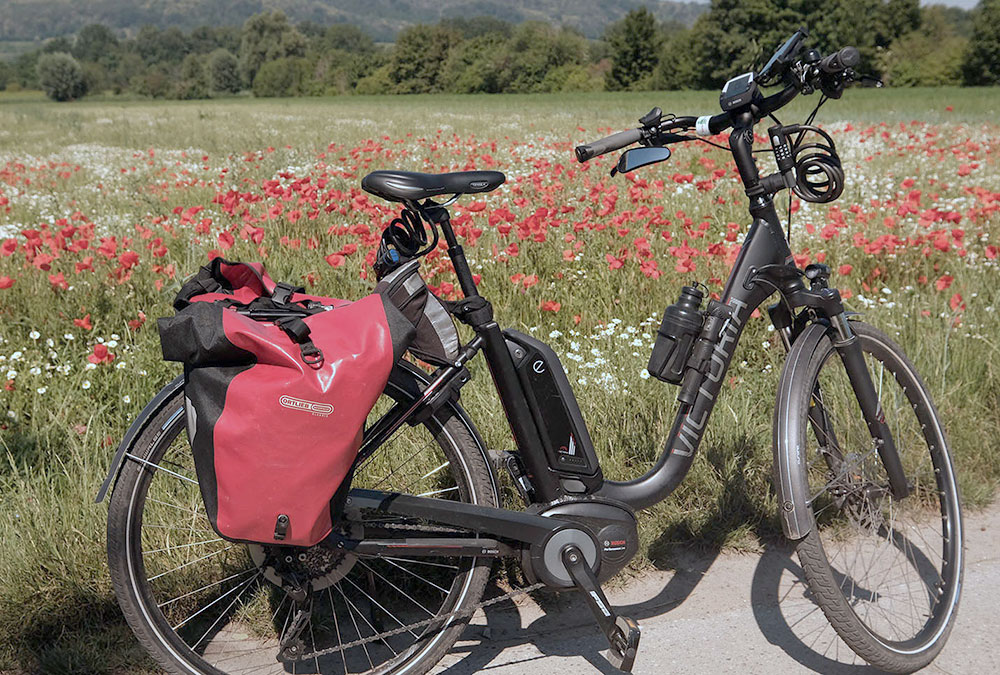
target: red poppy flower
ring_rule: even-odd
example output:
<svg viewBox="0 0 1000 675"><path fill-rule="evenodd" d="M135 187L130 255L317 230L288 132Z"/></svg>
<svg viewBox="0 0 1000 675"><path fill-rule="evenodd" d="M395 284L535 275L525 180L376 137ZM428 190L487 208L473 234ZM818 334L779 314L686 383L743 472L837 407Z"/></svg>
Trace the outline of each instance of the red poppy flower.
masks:
<svg viewBox="0 0 1000 675"><path fill-rule="evenodd" d="M938 291L942 291L948 289L951 285L953 281L953 277L949 275L942 275L936 282L935 286Z"/></svg>
<svg viewBox="0 0 1000 675"><path fill-rule="evenodd" d="M949 302L950 306L953 311L961 311L965 309L965 304L963 301L963 296L959 293L955 293L952 297Z"/></svg>
<svg viewBox="0 0 1000 675"><path fill-rule="evenodd" d="M136 331L145 323L146 319L146 315L142 311L138 311L138 319L128 321L128 325L131 330Z"/></svg>
<svg viewBox="0 0 1000 675"><path fill-rule="evenodd" d="M52 286L53 290L68 290L69 286L67 281L66 281L62 272L55 275L48 275L49 282Z"/></svg>
<svg viewBox="0 0 1000 675"><path fill-rule="evenodd" d="M104 344L99 343L94 345L92 354L88 355L87 359L90 363L97 364L109 364L115 359L115 355L109 352L108 347Z"/></svg>

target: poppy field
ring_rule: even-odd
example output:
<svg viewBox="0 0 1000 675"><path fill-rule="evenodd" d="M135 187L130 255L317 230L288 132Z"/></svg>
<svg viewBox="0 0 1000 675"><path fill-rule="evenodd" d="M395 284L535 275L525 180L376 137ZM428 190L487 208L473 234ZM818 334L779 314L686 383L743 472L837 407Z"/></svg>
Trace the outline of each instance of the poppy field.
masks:
<svg viewBox="0 0 1000 675"><path fill-rule="evenodd" d="M676 389L649 377L645 368L663 308L675 300L681 285L700 282L719 294L747 230L746 201L730 155L695 141L674 146L669 162L612 179L613 155L579 165L572 147L626 127L655 104L678 114L710 113L718 107L712 91L611 95L352 98L266 102L243 100L170 104L89 102L63 107L24 99L0 103L0 672L139 672L149 667L120 616L103 561L106 506L93 503L114 449L131 420L179 368L161 360L155 319L168 315L182 280L214 257L264 262L272 277L333 297L360 298L376 284L371 266L381 234L398 209L360 190L360 180L369 170L395 168L433 172L472 169L503 170L508 183L494 193L463 197L450 212L482 291L493 303L498 321L549 342L562 359L609 477L634 478L653 465L672 421ZM848 306L901 343L926 380L951 436L965 503L972 508L989 503L1000 478L1000 129L995 90L850 91L824 107L817 118L836 143L847 176L845 194L830 206L791 201L791 247L799 264L826 263ZM764 316L748 325L693 470L671 499L640 514L644 542L636 565L669 565L671 549L687 544L750 550L781 536L770 486L771 411L784 351ZM512 449L511 437L482 362L461 397L491 449ZM429 286L447 299L456 298L457 285L444 250L436 250L421 265ZM783 111L783 122L801 121L815 100L803 100ZM768 156L758 155L762 170L774 166Z"/></svg>

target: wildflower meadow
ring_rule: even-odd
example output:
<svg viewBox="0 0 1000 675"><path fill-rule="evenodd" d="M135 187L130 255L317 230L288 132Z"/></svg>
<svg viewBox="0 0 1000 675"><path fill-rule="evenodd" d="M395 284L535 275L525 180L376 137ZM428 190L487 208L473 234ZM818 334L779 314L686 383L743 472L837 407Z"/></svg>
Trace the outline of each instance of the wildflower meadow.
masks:
<svg viewBox="0 0 1000 675"><path fill-rule="evenodd" d="M452 208L453 222L499 322L552 343L573 383L607 475L618 480L645 472L657 457L672 420L676 389L648 377L645 368L660 316L682 285L700 281L719 294L747 230L746 200L729 154L696 141L675 146L669 162L623 176L609 177L615 155L578 165L572 147L631 125L654 104L677 114L714 113L718 96L711 91L537 96L348 97L294 101L88 102L56 107L24 94L0 98L0 539L0 671L108 673L151 669L127 629L112 595L104 557L105 506L93 503L115 447L134 415L179 369L162 361L155 319L168 315L181 280L214 257L264 262L272 276L334 297L361 298L376 284L371 266L382 231L398 209L360 190L359 181L370 170L392 168L431 171L494 169L507 173L507 184L494 193L464 197ZM965 503L973 509L991 501L1000 473L1000 98L991 89L933 90L851 91L822 108L817 120L832 135L846 171L846 192L831 206L791 201L791 246L798 263L824 262L850 307L902 343L930 386L952 439ZM781 344L763 317L748 326L694 469L670 501L642 512L642 554L634 565L669 565L671 550L685 544L752 550L781 535L769 486L772 403L783 360ZM481 362L461 398L492 449L510 449L513 442ZM458 289L447 257L441 249L428 255L421 268L434 291L453 299ZM815 96L782 111L785 123L806 117Z"/></svg>

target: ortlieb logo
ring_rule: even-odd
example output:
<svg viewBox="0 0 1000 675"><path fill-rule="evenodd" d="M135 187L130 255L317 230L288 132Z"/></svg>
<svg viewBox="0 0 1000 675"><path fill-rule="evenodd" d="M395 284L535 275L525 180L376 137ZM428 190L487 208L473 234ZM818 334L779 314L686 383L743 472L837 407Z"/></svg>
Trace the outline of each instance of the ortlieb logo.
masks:
<svg viewBox="0 0 1000 675"><path fill-rule="evenodd" d="M307 412L317 416L328 416L334 411L334 407L329 404L310 401L289 396L284 395L279 398L279 403L282 407Z"/></svg>

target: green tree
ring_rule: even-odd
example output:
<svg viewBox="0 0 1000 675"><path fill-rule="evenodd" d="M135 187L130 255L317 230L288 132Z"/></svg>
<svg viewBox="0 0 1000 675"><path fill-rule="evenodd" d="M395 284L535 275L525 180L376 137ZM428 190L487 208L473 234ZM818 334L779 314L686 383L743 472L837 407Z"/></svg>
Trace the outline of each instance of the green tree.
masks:
<svg viewBox="0 0 1000 675"><path fill-rule="evenodd" d="M965 85L1000 85L1000 0L981 0L973 14L973 29L962 67L963 81Z"/></svg>
<svg viewBox="0 0 1000 675"><path fill-rule="evenodd" d="M885 29L885 38L892 40L920 27L922 18L919 0L888 0L883 7L883 22Z"/></svg>
<svg viewBox="0 0 1000 675"><path fill-rule="evenodd" d="M518 26L511 39L507 41L497 60L498 91L521 93L545 91L543 83L549 71L560 66L586 63L589 50L586 39L577 32L567 29L557 29L546 23L528 22Z"/></svg>
<svg viewBox="0 0 1000 675"><path fill-rule="evenodd" d="M193 53L187 55L181 65L180 72L180 79L176 84L172 93L174 98L185 100L205 98L209 97L209 82L203 57Z"/></svg>
<svg viewBox="0 0 1000 675"><path fill-rule="evenodd" d="M348 24L335 24L328 27L320 39L321 48L329 50L341 50L353 54L372 54L375 50L375 44L372 37L356 26Z"/></svg>
<svg viewBox="0 0 1000 675"><path fill-rule="evenodd" d="M119 41L110 28L101 24L90 24L81 29L77 35L72 51L72 55L79 60L105 64L113 62L119 48Z"/></svg>
<svg viewBox="0 0 1000 675"><path fill-rule="evenodd" d="M667 39L661 51L659 61L651 80L651 88L665 90L691 89L699 85L702 80L702 70L693 55L696 45L695 33L693 29L674 34Z"/></svg>
<svg viewBox="0 0 1000 675"><path fill-rule="evenodd" d="M260 68L267 62L288 57L299 57L305 54L306 42L304 38L288 21L284 13L278 11L254 15L245 22L242 31L239 57L244 82L253 83Z"/></svg>
<svg viewBox="0 0 1000 675"><path fill-rule="evenodd" d="M877 55L876 64L887 84L894 86L935 86L959 84L961 80L961 66L967 43L965 38L956 35L954 25L947 17L942 6L931 6L923 10L919 29L903 34Z"/></svg>
<svg viewBox="0 0 1000 675"><path fill-rule="evenodd" d="M362 95L372 95L392 93L396 83L391 79L390 72L391 67L388 62L359 80L355 88L355 93Z"/></svg>
<svg viewBox="0 0 1000 675"><path fill-rule="evenodd" d="M253 83L253 94L258 97L280 97L293 96L301 94L304 80L307 70L307 61L300 57L286 57L265 62L258 71Z"/></svg>
<svg viewBox="0 0 1000 675"><path fill-rule="evenodd" d="M610 90L622 90L647 88L659 59L661 40L655 18L648 9L642 7L628 13L623 19L608 28L605 38L611 48L611 67L605 77L606 88Z"/></svg>
<svg viewBox="0 0 1000 675"><path fill-rule="evenodd" d="M131 86L136 93L154 98L164 98L169 94L175 79L164 64L154 64L146 69L131 81Z"/></svg>
<svg viewBox="0 0 1000 675"><path fill-rule="evenodd" d="M464 41L453 47L442 70L441 82L444 90L457 93L496 93L500 91L498 64L498 56L504 49L506 41L503 35L498 33L487 33Z"/></svg>
<svg viewBox="0 0 1000 675"><path fill-rule="evenodd" d="M239 50L241 33L241 28L236 26L224 26L218 27L202 26L192 30L188 38L192 53L207 54L217 49L224 49L234 53Z"/></svg>
<svg viewBox="0 0 1000 675"><path fill-rule="evenodd" d="M0 60L0 91L6 90L8 82L11 80L12 74L10 66L4 61Z"/></svg>
<svg viewBox="0 0 1000 675"><path fill-rule="evenodd" d="M457 34L440 26L418 24L401 32L398 36L389 61L389 75L396 93L430 93L443 91L442 73L444 64L448 57L451 47L461 39Z"/></svg>
<svg viewBox="0 0 1000 675"><path fill-rule="evenodd" d="M208 81L210 89L215 92L230 94L237 93L243 88L239 70L239 62L235 55L225 49L220 48L210 53L207 60Z"/></svg>
<svg viewBox="0 0 1000 675"><path fill-rule="evenodd" d="M37 67L38 80L45 94L56 101L70 101L82 97L86 92L86 84L84 72L78 61L69 54L62 52L42 55L38 60Z"/></svg>
<svg viewBox="0 0 1000 675"><path fill-rule="evenodd" d="M136 38L133 42L135 48L147 65L168 63L173 64L179 64L192 49L191 41L176 25L161 31L153 26L144 26L140 30Z"/></svg>

